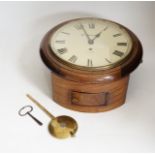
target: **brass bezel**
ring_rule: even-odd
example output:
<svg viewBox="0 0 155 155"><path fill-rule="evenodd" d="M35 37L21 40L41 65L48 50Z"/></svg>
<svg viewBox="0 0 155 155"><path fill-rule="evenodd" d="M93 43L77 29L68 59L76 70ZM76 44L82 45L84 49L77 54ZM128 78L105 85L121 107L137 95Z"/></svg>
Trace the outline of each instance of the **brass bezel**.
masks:
<svg viewBox="0 0 155 155"><path fill-rule="evenodd" d="M49 37L48 47L50 52L52 53L48 53L48 55L52 54L57 60L58 61L63 64L74 69L76 69L86 71L98 71L111 69L116 67L122 64L127 60L129 59L130 55L132 55L133 43L132 37L128 32L126 28L118 23L115 22L110 20L98 18L92 17L86 17L82 18L77 18L58 25L54 28L54 30ZM129 36L131 40L131 49L129 53L125 58L121 60L116 62L117 63L106 65L107 66L91 67L81 66L74 64L70 63L67 61L62 59L56 55L54 51L50 45L50 43L52 39L52 37L57 30L67 24L73 21L77 21L83 19L81 20L88 19L98 19L103 21L107 21L115 24L126 32Z"/></svg>

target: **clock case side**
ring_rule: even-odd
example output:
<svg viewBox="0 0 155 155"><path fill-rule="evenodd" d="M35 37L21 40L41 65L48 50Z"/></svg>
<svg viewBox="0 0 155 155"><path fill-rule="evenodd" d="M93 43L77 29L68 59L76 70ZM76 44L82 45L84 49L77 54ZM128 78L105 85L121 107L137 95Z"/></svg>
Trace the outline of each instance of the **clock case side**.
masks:
<svg viewBox="0 0 155 155"><path fill-rule="evenodd" d="M119 79L128 75L134 70L135 70L142 60L142 47L140 42L136 35L124 26L112 21L112 22L117 24L119 25L127 31L132 39L133 44L131 52L128 57L124 61L119 64L118 64L112 68L108 69L99 70L93 71L95 70L83 70L79 68L75 68L71 65L69 65L60 60L54 53L50 47L49 42L49 41L51 37L57 29L58 29L69 22L80 19L78 18L79 19L70 20L62 23L58 25L48 32L43 39L41 43L40 50L40 54L43 61L50 70L59 76L66 79L73 81L89 83L108 83Z"/></svg>

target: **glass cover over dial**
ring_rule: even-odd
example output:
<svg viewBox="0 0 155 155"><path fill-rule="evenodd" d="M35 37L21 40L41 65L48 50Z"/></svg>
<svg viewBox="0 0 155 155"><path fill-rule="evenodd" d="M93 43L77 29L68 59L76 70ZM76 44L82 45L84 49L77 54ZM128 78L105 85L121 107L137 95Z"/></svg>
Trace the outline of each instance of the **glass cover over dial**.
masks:
<svg viewBox="0 0 155 155"><path fill-rule="evenodd" d="M110 68L117 65L118 64L124 60L128 56L131 51L132 45L132 40L130 36L126 30L121 26L113 22L106 20L95 18L83 18L79 19L68 22L55 31L50 40L50 47L56 56L64 62L73 66L82 68L93 69L102 68L100 69L106 68Z"/></svg>

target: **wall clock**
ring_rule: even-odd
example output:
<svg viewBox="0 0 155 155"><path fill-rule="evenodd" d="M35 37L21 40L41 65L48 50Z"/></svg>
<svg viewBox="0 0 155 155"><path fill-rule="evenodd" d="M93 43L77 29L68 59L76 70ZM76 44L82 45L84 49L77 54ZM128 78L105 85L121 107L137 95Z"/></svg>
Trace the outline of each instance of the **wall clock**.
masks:
<svg viewBox="0 0 155 155"><path fill-rule="evenodd" d="M40 51L42 59L46 65L50 68L52 77L53 98L56 102L65 107L71 109L84 112L95 112L106 111L117 107L123 104L125 101L130 73L139 65L142 60L142 47L140 42L134 33L125 27L115 22L109 20L96 18L79 18L64 22L58 25L52 29L47 33L43 39L41 44Z"/></svg>

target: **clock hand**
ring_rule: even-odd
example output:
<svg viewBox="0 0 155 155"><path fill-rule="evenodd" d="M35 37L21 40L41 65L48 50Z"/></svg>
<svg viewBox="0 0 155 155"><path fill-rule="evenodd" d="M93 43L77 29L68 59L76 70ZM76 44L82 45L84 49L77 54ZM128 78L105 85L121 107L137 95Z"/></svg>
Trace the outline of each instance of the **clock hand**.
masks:
<svg viewBox="0 0 155 155"><path fill-rule="evenodd" d="M84 32L84 33L88 40L88 44L93 44L93 41L90 39L88 34L83 25L81 23L81 27Z"/></svg>
<svg viewBox="0 0 155 155"><path fill-rule="evenodd" d="M100 37L101 33L105 30L103 28L103 30L96 34L94 38L92 39L93 43L95 39L99 37Z"/></svg>

